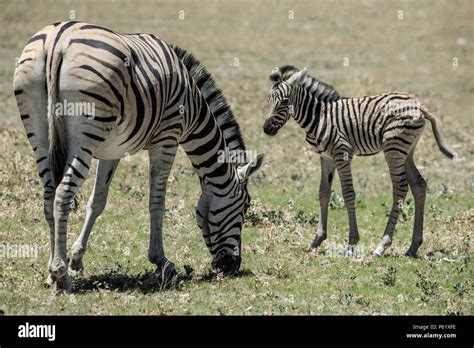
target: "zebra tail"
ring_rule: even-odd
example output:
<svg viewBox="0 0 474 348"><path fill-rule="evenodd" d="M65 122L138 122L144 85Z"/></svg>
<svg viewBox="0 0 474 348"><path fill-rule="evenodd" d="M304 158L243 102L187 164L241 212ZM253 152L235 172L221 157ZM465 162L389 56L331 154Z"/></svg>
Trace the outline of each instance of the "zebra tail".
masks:
<svg viewBox="0 0 474 348"><path fill-rule="evenodd" d="M440 125L440 122L437 117L428 111L426 107L421 106L421 110L425 118L431 122L432 128L433 133L439 148L442 153L451 159L457 159L457 153L448 145L444 141L444 139L439 129Z"/></svg>
<svg viewBox="0 0 474 348"><path fill-rule="evenodd" d="M51 57L52 63L46 65L47 76L50 76L47 80L48 113L49 147L49 158L55 189L60 184L63 178L68 154L67 138L65 130L64 121L61 115L56 115L55 111L55 107L58 97L58 85L59 75L63 59L61 49L58 48ZM48 71L48 66L52 67Z"/></svg>

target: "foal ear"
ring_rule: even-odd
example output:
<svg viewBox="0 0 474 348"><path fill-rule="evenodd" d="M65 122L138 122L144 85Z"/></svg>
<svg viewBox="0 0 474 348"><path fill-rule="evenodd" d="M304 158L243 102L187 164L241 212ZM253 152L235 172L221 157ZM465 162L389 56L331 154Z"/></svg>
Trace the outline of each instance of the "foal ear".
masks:
<svg viewBox="0 0 474 348"><path fill-rule="evenodd" d="M293 74L287 81L290 85L294 86L302 82L307 75L307 71L308 67L305 67L304 69L300 71Z"/></svg>
<svg viewBox="0 0 474 348"><path fill-rule="evenodd" d="M242 166L237 168L237 174L239 178L239 180L243 181L245 180L257 170L260 168L263 162L264 156L263 154L259 154L255 159L248 163Z"/></svg>
<svg viewBox="0 0 474 348"><path fill-rule="evenodd" d="M276 82L281 80L282 78L282 74L280 69L278 68L280 67L277 67L273 68L271 73L269 77L271 81Z"/></svg>

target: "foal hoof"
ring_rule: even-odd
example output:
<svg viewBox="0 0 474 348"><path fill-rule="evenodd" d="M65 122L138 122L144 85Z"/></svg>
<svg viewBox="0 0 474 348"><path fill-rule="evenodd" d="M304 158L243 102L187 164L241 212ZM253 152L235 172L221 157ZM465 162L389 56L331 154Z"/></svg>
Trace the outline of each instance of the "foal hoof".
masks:
<svg viewBox="0 0 474 348"><path fill-rule="evenodd" d="M412 258L416 258L417 257L417 253L410 250L408 250L407 252L406 250L405 256Z"/></svg>
<svg viewBox="0 0 474 348"><path fill-rule="evenodd" d="M309 248L308 247L308 252L314 252L326 238L326 236L317 236L311 244Z"/></svg>
<svg viewBox="0 0 474 348"><path fill-rule="evenodd" d="M381 246L379 245L373 252L373 256L379 257L383 256L384 250L383 246Z"/></svg>
<svg viewBox="0 0 474 348"><path fill-rule="evenodd" d="M355 244L349 244L345 249L344 256L349 257L357 257L357 253L356 246Z"/></svg>

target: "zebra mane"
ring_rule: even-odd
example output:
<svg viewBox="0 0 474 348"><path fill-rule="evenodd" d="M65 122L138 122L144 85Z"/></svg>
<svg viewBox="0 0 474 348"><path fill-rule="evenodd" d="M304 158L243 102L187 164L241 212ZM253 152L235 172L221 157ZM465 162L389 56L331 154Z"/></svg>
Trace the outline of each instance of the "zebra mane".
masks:
<svg viewBox="0 0 474 348"><path fill-rule="evenodd" d="M313 77L308 74L305 78L300 84L303 87L317 99L320 101L327 102L333 101L339 99L341 97L334 87ZM270 76L270 78L273 82L284 81L288 80L292 75L300 70L293 66L289 65L285 65L278 68L273 69L272 73Z"/></svg>
<svg viewBox="0 0 474 348"><path fill-rule="evenodd" d="M226 141L226 144L229 150L238 150L245 151L245 147L239 125L236 120L231 109L222 92L216 85L214 80L211 75L207 70L192 54L177 46L171 45L178 57L182 61L204 97L220 128Z"/></svg>

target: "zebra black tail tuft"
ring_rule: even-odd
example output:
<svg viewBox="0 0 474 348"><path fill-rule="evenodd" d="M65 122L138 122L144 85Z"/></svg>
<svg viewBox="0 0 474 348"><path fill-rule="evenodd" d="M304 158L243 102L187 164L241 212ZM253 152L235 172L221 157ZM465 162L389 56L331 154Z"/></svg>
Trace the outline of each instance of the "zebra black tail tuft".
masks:
<svg viewBox="0 0 474 348"><path fill-rule="evenodd" d="M65 130L62 118L54 116L50 116L49 122L50 140L49 155L50 161L50 165L53 175L54 182L54 186L57 187L61 182L63 178L67 160L68 154L68 147L66 143L63 138L65 135Z"/></svg>

